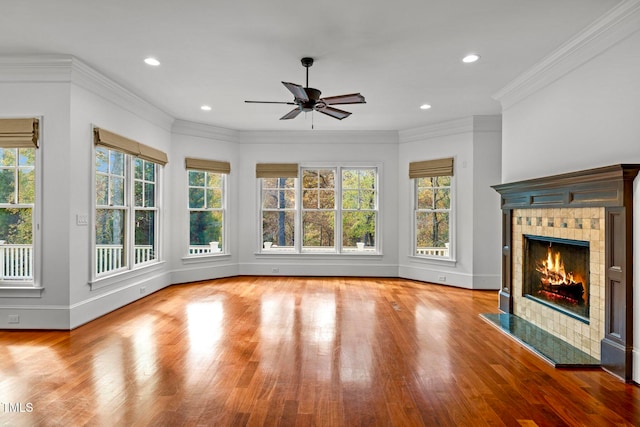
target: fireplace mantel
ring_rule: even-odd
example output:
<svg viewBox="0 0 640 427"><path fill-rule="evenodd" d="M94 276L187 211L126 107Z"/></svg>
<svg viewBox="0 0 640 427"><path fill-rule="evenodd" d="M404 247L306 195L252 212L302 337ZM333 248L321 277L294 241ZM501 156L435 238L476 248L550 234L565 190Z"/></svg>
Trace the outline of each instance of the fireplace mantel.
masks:
<svg viewBox="0 0 640 427"><path fill-rule="evenodd" d="M640 169L640 164L620 164L611 166L492 186L501 196L502 220L502 287L499 297L500 310L513 315L513 258L512 243L513 209L561 208L577 208L596 207L605 209L605 326L604 337L601 341L601 364L603 368L626 381L632 381L633 317L633 243L632 239L633 209L633 182Z"/></svg>

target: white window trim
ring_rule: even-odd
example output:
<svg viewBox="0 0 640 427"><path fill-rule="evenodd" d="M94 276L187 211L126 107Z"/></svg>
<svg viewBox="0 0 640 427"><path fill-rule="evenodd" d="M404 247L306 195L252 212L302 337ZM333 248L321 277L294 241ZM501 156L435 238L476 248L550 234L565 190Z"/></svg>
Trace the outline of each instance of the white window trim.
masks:
<svg viewBox="0 0 640 427"><path fill-rule="evenodd" d="M409 182L411 198L411 208L409 213L411 217L409 221L411 225L411 238L409 244L409 251L408 258L413 261L431 264L448 265L455 266L457 263L456 255L457 247L456 233L457 201L456 175L452 175L450 188L451 192L450 212L449 221L449 238L450 242L449 253L449 257L441 257L425 255L418 255L416 249L416 239L417 229L416 218L417 192L415 179L410 179Z"/></svg>
<svg viewBox="0 0 640 427"><path fill-rule="evenodd" d="M383 256L383 238L380 226L383 222L384 192L380 189L383 173L383 163L377 162L299 162L299 172L296 180L295 239L293 249L264 249L262 239L262 196L261 179L256 179L256 204L258 213L256 224L256 250L253 255L263 258L274 256L280 258L289 256L293 259L302 257L307 258L317 257L323 259L330 257L338 258L349 257L369 259ZM342 247L342 169L376 169L376 194L377 198L376 211L376 245L375 250L367 250L363 252L349 250L345 251ZM336 182L340 182L336 187L335 213L334 248L325 250L304 250L302 246L302 173L303 169L332 169L336 171Z"/></svg>
<svg viewBox="0 0 640 427"><path fill-rule="evenodd" d="M211 260L219 258L225 258L231 256L230 252L228 238L228 223L229 219L228 210L228 188L229 174L223 173L219 174L223 176L222 195L222 207L221 209L223 217L222 238L222 245L219 252L214 253L196 254L189 254L190 240L189 234L190 226L190 216L191 208L189 208L189 188L191 187L189 184L189 171L208 172L198 169L186 169L186 190L187 188L186 207L187 215L186 222L187 224L185 242L186 252L181 259L184 261ZM209 209L201 209L205 210Z"/></svg>
<svg viewBox="0 0 640 427"><path fill-rule="evenodd" d="M41 140L40 147L35 149L35 196L33 216L33 235L32 239L33 251L33 281L0 281L0 297L14 298L33 297L41 297L42 293L44 289L41 285L42 251L42 233L41 229L42 217L42 203L43 199L42 190L42 155L43 145ZM38 117L42 127L43 120L42 117ZM40 137L42 140L42 132Z"/></svg>
<svg viewBox="0 0 640 427"><path fill-rule="evenodd" d="M92 143L91 158L91 173L92 185L91 198L92 214L89 221L90 233L90 278L88 282L92 290L96 290L128 278L138 276L142 272L155 270L155 267L164 264L162 238L164 232L163 227L163 183L164 167L156 162L156 190L155 198L156 212L154 236L156 248L156 258L146 262L135 264L135 256L133 247L135 228L133 217L136 210L134 196L135 173L133 160L135 156L111 148L105 147L109 150L122 152L125 156L125 200L129 203L124 206L126 214L126 228L124 245L128 250L126 266L121 268L100 274L96 274L96 246L95 223L97 204L97 200L95 188L97 172L95 164L97 146Z"/></svg>

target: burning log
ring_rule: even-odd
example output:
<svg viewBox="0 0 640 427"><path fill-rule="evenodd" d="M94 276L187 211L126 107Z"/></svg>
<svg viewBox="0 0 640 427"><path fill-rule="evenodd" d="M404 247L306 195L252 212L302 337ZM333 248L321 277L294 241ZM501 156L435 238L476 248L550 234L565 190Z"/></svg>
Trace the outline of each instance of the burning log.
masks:
<svg viewBox="0 0 640 427"><path fill-rule="evenodd" d="M583 301L584 289L583 283L575 280L572 272L567 273L559 252L553 253L548 247L547 258L536 266L536 270L542 274L541 281L543 291L548 292L578 301Z"/></svg>

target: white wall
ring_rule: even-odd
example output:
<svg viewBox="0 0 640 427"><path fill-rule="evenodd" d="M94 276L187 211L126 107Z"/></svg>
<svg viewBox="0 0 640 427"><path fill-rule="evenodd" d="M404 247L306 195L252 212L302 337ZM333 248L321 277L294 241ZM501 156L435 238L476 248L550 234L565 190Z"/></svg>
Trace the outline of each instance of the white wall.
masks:
<svg viewBox="0 0 640 427"><path fill-rule="evenodd" d="M0 290L0 328L16 327L33 328L49 325L66 330L69 326L68 304L69 298L69 227L68 223L69 211L69 195L67 190L71 183L68 155L71 150L69 124L70 120L69 87L68 82L26 82L4 81L0 78L0 118L27 117L41 117L41 146L38 150L38 155L42 161L40 174L37 178L41 185L41 204L44 212L38 237L42 249L37 260L41 265L38 285L44 288L41 295L27 298L10 297L11 293ZM20 325L9 325L7 321L10 314L20 315Z"/></svg>
<svg viewBox="0 0 640 427"><path fill-rule="evenodd" d="M434 283L442 283L472 289L500 289L500 221L499 196L489 187L500 182L500 118L492 116L476 116L400 133L399 162L399 208L400 212L399 245L399 276ZM430 260L412 256L413 245L411 228L413 214L412 205L412 183L408 176L409 162L436 159L454 157L454 252L455 262Z"/></svg>
<svg viewBox="0 0 640 427"><path fill-rule="evenodd" d="M640 163L640 31L640 25L635 24L635 33L628 35L626 31L619 41L603 50L594 48L590 60L579 65L553 82L505 108L503 112L503 124L502 175L503 183L621 163ZM640 309L640 250L640 219L640 201L639 178L635 178L634 195L634 264L635 268L634 293L635 318L634 323L634 381L640 381ZM609 40L616 35L607 30L600 34L601 39ZM628 19L640 20L637 12ZM584 37L588 42L597 44L599 40L592 41Z"/></svg>
<svg viewBox="0 0 640 427"><path fill-rule="evenodd" d="M170 284L169 256L172 218L170 180L174 170L179 166L172 157L161 173L165 176L157 196L162 203L160 220L162 224L159 245L162 258L159 265L122 274L116 278L91 283L92 275L91 268L94 224L92 215L94 186L93 167L94 161L93 126L100 127L170 154L171 140L170 129L173 119L138 100L127 99L133 96L119 87L105 93L103 87L85 79L90 78L100 79L98 74L74 60L73 72L86 74L74 79L70 89L71 109L71 134L69 156L66 168L72 176L67 185L69 197L67 222L70 241L68 269L70 278L70 326L74 328ZM88 215L89 225L77 225L77 215ZM113 98L120 92L120 98Z"/></svg>
<svg viewBox="0 0 640 427"><path fill-rule="evenodd" d="M0 327L44 329L70 329L144 296L139 289L143 285L148 293L168 285L170 276L166 261L152 268L122 274L99 286L91 285L91 261L93 170L93 146L92 125L97 125L165 151L169 149L172 118L105 78L71 56L49 56L44 58L34 57L4 57L0 59L0 117L41 117L41 147L38 151L42 166L39 170L41 221L36 243L36 284L43 288L41 295L32 291L30 297L16 297L16 291L0 287ZM8 314L19 314L20 324L7 324ZM77 225L77 215L89 216L89 225ZM169 208L163 215L164 229L168 228L171 218ZM161 245L169 247L169 233L163 236ZM165 186L160 197L171 198Z"/></svg>
<svg viewBox="0 0 640 427"><path fill-rule="evenodd" d="M189 122L175 121L172 132L171 156L173 167L170 182L172 198L168 201L172 210L172 222L169 229L172 236L171 245L167 252L172 272L172 283L182 283L238 275L238 263L240 246L238 238L238 229L242 226L238 220L241 209L238 204L238 190L241 177L238 170L239 149L237 132ZM231 171L227 179L227 214L224 224L227 254L194 258L186 258L189 242L188 189L188 177L185 167L185 157L200 158L209 160L228 161L231 165Z"/></svg>

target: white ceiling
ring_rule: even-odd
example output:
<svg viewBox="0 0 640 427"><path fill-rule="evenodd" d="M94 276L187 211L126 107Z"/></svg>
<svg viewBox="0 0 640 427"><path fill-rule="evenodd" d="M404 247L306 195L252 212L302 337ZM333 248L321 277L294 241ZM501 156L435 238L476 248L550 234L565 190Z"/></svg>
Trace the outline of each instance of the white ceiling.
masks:
<svg viewBox="0 0 640 427"><path fill-rule="evenodd" d="M305 71L299 60L306 55L316 59L309 76L309 85L322 90L324 97L360 91L366 98L367 104L341 106L354 114L341 121L316 113L313 118L316 129L339 130L403 130L473 115L500 114L500 105L491 96L619 2L614 0L276 0L3 0L0 16L0 54L71 54L176 118L237 130L298 130L311 128L311 113L284 122L278 119L292 108L286 105L246 104L243 100L292 101L292 97L280 81L305 84ZM469 52L476 52L482 56L476 64L463 64L460 59ZM149 55L161 60L161 65L153 69L142 62ZM210 113L199 110L202 103L212 106ZM418 109L423 102L434 107L425 111Z"/></svg>

